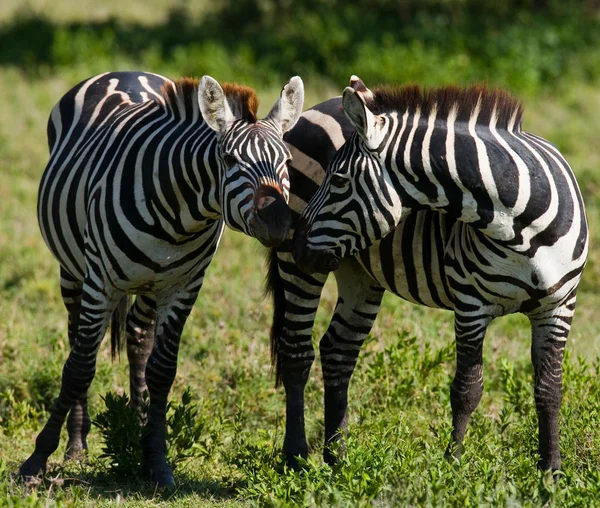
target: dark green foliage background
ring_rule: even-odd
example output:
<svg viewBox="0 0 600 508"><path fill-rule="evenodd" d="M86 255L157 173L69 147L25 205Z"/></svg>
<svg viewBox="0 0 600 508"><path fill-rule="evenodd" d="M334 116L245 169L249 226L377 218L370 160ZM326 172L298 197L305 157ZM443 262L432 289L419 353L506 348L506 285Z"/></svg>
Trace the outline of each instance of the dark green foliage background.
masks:
<svg viewBox="0 0 600 508"><path fill-rule="evenodd" d="M183 1L172 4L163 23L154 25L111 17L98 21L80 21L57 24L43 14L22 9L14 20L0 28L0 64L15 65L34 75L89 63L91 58L97 62L136 61L145 67L159 64L182 74L198 75L215 70L260 87L270 86L293 74L329 80L334 83L344 83L352 73L359 73L366 82L399 82L416 81L426 84L483 81L510 87L516 91L535 92L541 89L553 89L570 79L596 80L600 75L600 26L597 1L509 0L501 2L490 0L425 0L348 2L343 0L222 0L200 17L190 15L190 10L199 2Z"/></svg>

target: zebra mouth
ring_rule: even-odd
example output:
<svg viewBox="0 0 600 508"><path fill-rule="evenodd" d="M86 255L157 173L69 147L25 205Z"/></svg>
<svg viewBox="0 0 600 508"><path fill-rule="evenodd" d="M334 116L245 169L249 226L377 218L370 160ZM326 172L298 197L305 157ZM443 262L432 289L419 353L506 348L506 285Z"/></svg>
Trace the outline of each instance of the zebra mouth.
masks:
<svg viewBox="0 0 600 508"><path fill-rule="evenodd" d="M301 220L294 235L292 253L294 260L300 269L306 273L319 273L326 274L337 269L342 259L331 250L323 249L316 250L308 247L306 236L306 223Z"/></svg>
<svg viewBox="0 0 600 508"><path fill-rule="evenodd" d="M253 214L250 224L252 235L256 238L266 247L274 247L278 245L286 239L289 232L290 226L289 224L285 224L274 226L258 217L257 215Z"/></svg>
<svg viewBox="0 0 600 508"><path fill-rule="evenodd" d="M293 254L294 260L300 269L306 273L317 273L326 274L338 269L341 259L331 251L325 250L312 250L308 248L304 248L299 254L295 248Z"/></svg>

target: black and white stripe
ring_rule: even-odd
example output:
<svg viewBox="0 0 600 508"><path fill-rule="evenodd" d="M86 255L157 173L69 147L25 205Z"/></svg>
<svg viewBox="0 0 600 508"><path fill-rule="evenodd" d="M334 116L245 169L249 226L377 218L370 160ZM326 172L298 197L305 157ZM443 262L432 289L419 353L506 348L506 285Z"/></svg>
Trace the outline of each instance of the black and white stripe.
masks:
<svg viewBox="0 0 600 508"><path fill-rule="evenodd" d="M291 172L291 202L302 215L296 229L293 260L290 242L278 247L271 266L270 286L275 296L275 320L272 332L274 360L286 390L287 420L284 450L289 460L307 453L303 409L303 392L313 360L312 327L326 272L334 270L340 294L332 321L320 344L325 386L325 410L326 444L336 439L346 425L348 385L359 351L376 318L384 289L418 304L454 310L457 347L457 370L452 388L453 436L452 451L458 456L468 419L482 395L482 343L488 325L495 317L515 312L525 312L532 325L532 358L535 368L535 397L539 415L541 467L559 469L558 418L561 396L561 360L575 306L575 293L587 257L588 235L582 200L573 173L557 149L541 138L521 131L519 105L504 94L488 94L482 89L446 90L427 104L418 104L428 98L418 93L372 92L356 79L343 97L316 107L323 116L312 115L314 122L303 118L287 136L295 160L315 161L298 168L303 177ZM315 165L324 166L331 160L326 174L314 170ZM326 446L325 460L334 460ZM332 157L330 146L341 147Z"/></svg>
<svg viewBox="0 0 600 508"><path fill-rule="evenodd" d="M218 246L224 223L255 237L268 246L286 237L291 222L287 205L289 184L287 166L291 155L282 140L283 133L294 125L302 109L303 89L301 78L292 78L265 120L255 119L257 102L253 90L235 85L220 86L214 79L172 81L152 73L107 73L82 82L66 94L51 112L48 128L50 159L39 186L38 219L45 241L61 266L61 292L69 314L69 339L72 349L64 368L60 395L47 423L37 439L34 454L21 466L20 475L27 478L45 470L47 458L58 447L60 430L69 410L67 456L77 456L85 447L90 424L87 412L87 390L94 376L97 352L111 317L116 325L125 320L125 295L138 294L126 318L127 344L133 405L139 408L146 383L150 394L149 431L145 453L152 480L163 485L173 483L172 471L166 462L165 417L167 399L176 371L180 335L202 284L206 270Z"/></svg>

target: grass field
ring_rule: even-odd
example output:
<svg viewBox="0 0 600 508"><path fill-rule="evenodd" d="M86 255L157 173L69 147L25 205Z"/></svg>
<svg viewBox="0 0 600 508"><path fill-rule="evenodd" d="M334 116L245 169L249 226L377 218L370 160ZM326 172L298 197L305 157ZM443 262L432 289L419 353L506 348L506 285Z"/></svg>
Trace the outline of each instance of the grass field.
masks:
<svg viewBox="0 0 600 508"><path fill-rule="evenodd" d="M321 371L316 363L306 392L307 428L312 455L301 473L285 469L278 453L284 438L284 392L273 387L268 350L271 304L263 298L264 250L257 242L227 231L183 336L178 373L171 396L179 401L188 386L198 407L197 424L203 435L176 470L177 489L162 494L141 480L111 475L98 431L92 428L87 464L62 462L64 440L49 465L48 475L38 486L25 488L13 476L31 450L59 387L62 365L68 353L65 312L59 295L58 266L43 243L36 221L37 185L47 159L45 127L50 108L74 83L103 68L104 60L33 77L14 65L0 66L0 506L125 504L129 506L175 505L179 506L268 504L343 505L525 505L590 506L600 495L600 253L595 247L600 241L600 90L590 85L565 86L560 95L544 94L526 98L524 127L553 141L571 162L583 190L592 234L590 257L578 295L578 307L568 345L561 424L563 472L556 484L536 470L537 427L533 397L527 320L518 314L495 321L489 331L484 352L485 395L467 431L466 450L461 464L445 462L443 454L450 435L449 390L454 363L453 329L451 313L418 307L388 295L371 336L361 356L351 388L349 454L335 471L322 464L323 416ZM103 409L100 396L111 390L122 394L127 385L127 359L111 362L107 345L102 349L90 399L93 416ZM52 19L104 19L115 13L116 3L105 2L106 11L96 2L64 2L53 11L44 0L35 0L32 9L51 13ZM325 330L336 299L334 284L327 285L314 334L316 342ZM307 83L306 107L340 92L345 84ZM159 2L152 1L145 23L161 23L166 15ZM0 21L20 13L17 0L0 4ZM260 90L263 114L277 96L277 87ZM122 15L137 21L140 12L125 2ZM148 70L173 75L173 67L166 62ZM122 61L122 69L136 66L134 61Z"/></svg>

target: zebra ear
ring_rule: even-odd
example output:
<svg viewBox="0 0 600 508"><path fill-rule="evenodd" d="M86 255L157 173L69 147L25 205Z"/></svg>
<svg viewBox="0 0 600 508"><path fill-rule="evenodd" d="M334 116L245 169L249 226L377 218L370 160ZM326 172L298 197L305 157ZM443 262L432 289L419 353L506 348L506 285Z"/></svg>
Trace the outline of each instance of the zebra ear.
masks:
<svg viewBox="0 0 600 508"><path fill-rule="evenodd" d="M218 82L209 76L204 76L201 80L198 89L198 100L200 108L204 121L215 131L219 134L222 134L228 130L235 120L235 118L227 101L224 91Z"/></svg>
<svg viewBox="0 0 600 508"><path fill-rule="evenodd" d="M373 99L374 96L371 90L367 88L363 81L356 75L352 75L350 79L350 87L352 88L363 97L366 99Z"/></svg>
<svg viewBox="0 0 600 508"><path fill-rule="evenodd" d="M368 146L375 148L377 129L376 131L377 121L377 117L370 111L365 102L365 94L357 90L353 87L346 87L343 93L342 102L343 108L346 115L355 127L359 135L366 141ZM366 87L364 88L370 93Z"/></svg>
<svg viewBox="0 0 600 508"><path fill-rule="evenodd" d="M279 98L276 102L266 118L274 121L280 128L282 133L289 131L297 122L302 112L304 97L304 88L302 79L298 76L295 76L284 86Z"/></svg>

